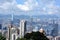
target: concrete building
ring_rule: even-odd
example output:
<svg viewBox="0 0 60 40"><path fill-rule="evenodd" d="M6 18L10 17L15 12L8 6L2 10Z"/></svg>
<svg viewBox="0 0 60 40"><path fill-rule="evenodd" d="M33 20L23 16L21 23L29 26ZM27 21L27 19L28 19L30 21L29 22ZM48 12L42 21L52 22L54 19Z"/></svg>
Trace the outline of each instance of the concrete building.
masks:
<svg viewBox="0 0 60 40"><path fill-rule="evenodd" d="M25 34L26 30L26 21L25 20L21 20L20 23L20 28L19 26L20 32L20 38L23 38Z"/></svg>
<svg viewBox="0 0 60 40"><path fill-rule="evenodd" d="M51 33L51 34L53 37L58 36L58 24L53 24L53 28L54 27Z"/></svg>
<svg viewBox="0 0 60 40"><path fill-rule="evenodd" d="M11 37L12 37L11 40L16 40L17 38L17 37L16 33L13 33Z"/></svg>
<svg viewBox="0 0 60 40"><path fill-rule="evenodd" d="M17 32L15 31L17 31L15 27L12 27L11 30L11 40L16 40L17 38Z"/></svg>
<svg viewBox="0 0 60 40"><path fill-rule="evenodd" d="M56 40L60 40L60 36L56 36L55 39Z"/></svg>
<svg viewBox="0 0 60 40"><path fill-rule="evenodd" d="M11 34L10 30L11 32L11 27L8 27L7 39L8 40L12 39L10 38Z"/></svg>

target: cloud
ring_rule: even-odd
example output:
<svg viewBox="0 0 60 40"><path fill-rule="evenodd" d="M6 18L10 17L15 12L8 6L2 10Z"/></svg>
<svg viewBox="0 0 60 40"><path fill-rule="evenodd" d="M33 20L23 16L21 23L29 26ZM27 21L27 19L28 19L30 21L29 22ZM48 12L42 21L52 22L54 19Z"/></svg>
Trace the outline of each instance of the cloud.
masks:
<svg viewBox="0 0 60 40"><path fill-rule="evenodd" d="M44 1L42 0L42 3L40 3L40 8L43 8L39 11L43 14L59 14L60 12L59 13L60 7L60 6L58 6L54 3L56 3L55 0L49 0L51 1L47 0Z"/></svg>
<svg viewBox="0 0 60 40"><path fill-rule="evenodd" d="M27 15L35 15L46 14L59 14L60 12L60 6L56 5L56 1L54 0L26 0L23 4L19 4L15 1L17 0L1 0L0 3L0 13L4 13L2 14L7 13L5 14L9 13L12 14L10 13L21 14L26 14L27 12ZM36 13L37 13L38 14L36 14Z"/></svg>
<svg viewBox="0 0 60 40"><path fill-rule="evenodd" d="M17 5L18 8L25 11L33 10L33 8L38 6L38 2L35 0L28 0L25 2L24 3L22 6L21 4Z"/></svg>
<svg viewBox="0 0 60 40"><path fill-rule="evenodd" d="M27 11L31 9L26 5L17 5L18 8L24 11Z"/></svg>
<svg viewBox="0 0 60 40"><path fill-rule="evenodd" d="M55 5L50 4L50 5L47 6L48 10L47 8L47 13L50 14L56 14L60 13L60 11L59 13L60 7Z"/></svg>
<svg viewBox="0 0 60 40"><path fill-rule="evenodd" d="M8 8L10 5L10 3L8 2L5 3L0 6L0 8L4 9L8 9Z"/></svg>
<svg viewBox="0 0 60 40"><path fill-rule="evenodd" d="M16 5L16 1L14 0L1 0L0 3L0 14L12 14L13 10L15 13L16 9L17 9ZM15 10L15 11L14 11L14 10Z"/></svg>

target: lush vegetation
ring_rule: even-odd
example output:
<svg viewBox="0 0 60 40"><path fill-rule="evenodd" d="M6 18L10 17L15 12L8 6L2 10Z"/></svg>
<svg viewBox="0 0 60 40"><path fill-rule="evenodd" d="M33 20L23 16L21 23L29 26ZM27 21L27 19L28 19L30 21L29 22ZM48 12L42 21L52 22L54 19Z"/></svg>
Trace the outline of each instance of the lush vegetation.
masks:
<svg viewBox="0 0 60 40"><path fill-rule="evenodd" d="M0 32L0 40L5 40L7 39L3 36L2 35Z"/></svg>
<svg viewBox="0 0 60 40"><path fill-rule="evenodd" d="M21 38L16 39L18 40L49 40L43 33L37 32L31 32L33 33L29 33L25 34L24 38L19 39Z"/></svg>

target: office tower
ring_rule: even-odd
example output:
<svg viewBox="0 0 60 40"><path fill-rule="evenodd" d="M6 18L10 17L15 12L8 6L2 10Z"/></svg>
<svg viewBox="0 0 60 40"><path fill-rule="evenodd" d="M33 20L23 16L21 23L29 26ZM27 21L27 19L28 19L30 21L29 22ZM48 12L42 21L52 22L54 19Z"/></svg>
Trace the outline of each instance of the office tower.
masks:
<svg viewBox="0 0 60 40"><path fill-rule="evenodd" d="M10 33L11 31L11 40L16 40L16 35L17 37L16 32L16 28L14 27L12 27Z"/></svg>
<svg viewBox="0 0 60 40"><path fill-rule="evenodd" d="M13 33L12 36L13 37L10 39L15 40L17 39L17 37L16 33Z"/></svg>
<svg viewBox="0 0 60 40"><path fill-rule="evenodd" d="M7 40L11 40L11 29L13 26L13 14L12 14L10 23L8 23L8 29L7 36Z"/></svg>
<svg viewBox="0 0 60 40"><path fill-rule="evenodd" d="M11 28L11 25L8 27L8 34L7 35L9 36L7 38L8 40L13 40L13 39L16 40L17 39L17 32L16 32L17 31L15 27L13 27ZM16 37L15 39L13 38L13 36ZM15 36L14 36L15 35Z"/></svg>
<svg viewBox="0 0 60 40"><path fill-rule="evenodd" d="M34 31L33 30L33 19L30 15L30 20L28 20L27 25L28 23L27 29L27 33L30 32Z"/></svg>
<svg viewBox="0 0 60 40"><path fill-rule="evenodd" d="M23 38L25 34L26 30L26 21L25 20L21 20L20 23L20 38Z"/></svg>
<svg viewBox="0 0 60 40"><path fill-rule="evenodd" d="M46 31L46 36L51 36L51 32L48 28Z"/></svg>
<svg viewBox="0 0 60 40"><path fill-rule="evenodd" d="M54 27L51 33L51 34L53 37L58 36L58 24L57 23L53 23L53 27Z"/></svg>
<svg viewBox="0 0 60 40"><path fill-rule="evenodd" d="M7 32L8 30L7 35L8 36L7 39L10 40L11 40L11 30L12 26L10 25L13 25L9 23L8 25Z"/></svg>
<svg viewBox="0 0 60 40"><path fill-rule="evenodd" d="M8 35L7 39L10 40L11 32L11 27L8 27L8 34L6 35Z"/></svg>

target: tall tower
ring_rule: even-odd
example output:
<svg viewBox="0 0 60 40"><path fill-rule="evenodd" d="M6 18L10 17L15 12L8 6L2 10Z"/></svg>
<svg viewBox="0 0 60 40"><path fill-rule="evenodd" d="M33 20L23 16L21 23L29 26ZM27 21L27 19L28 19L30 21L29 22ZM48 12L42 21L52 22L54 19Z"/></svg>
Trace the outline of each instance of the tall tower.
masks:
<svg viewBox="0 0 60 40"><path fill-rule="evenodd" d="M13 26L13 21L12 19L8 25L8 31L7 35L9 36L7 36L8 40L11 40L11 30Z"/></svg>
<svg viewBox="0 0 60 40"><path fill-rule="evenodd" d="M10 24L8 28L7 39L10 40L11 40L10 35L11 37L11 28Z"/></svg>
<svg viewBox="0 0 60 40"><path fill-rule="evenodd" d="M25 20L21 20L20 23L20 38L23 38L25 34L26 30L26 21Z"/></svg>
<svg viewBox="0 0 60 40"><path fill-rule="evenodd" d="M13 27L13 26L14 14L12 14L11 17L11 27Z"/></svg>
<svg viewBox="0 0 60 40"><path fill-rule="evenodd" d="M13 16L14 14L11 15L11 20L9 21L8 26L7 36L7 40L11 40L11 34L12 36L11 30L13 26Z"/></svg>
<svg viewBox="0 0 60 40"><path fill-rule="evenodd" d="M16 34L12 34L12 40L16 40Z"/></svg>
<svg viewBox="0 0 60 40"><path fill-rule="evenodd" d="M18 31L14 28L13 27L11 34L12 32L11 36L11 40L16 40L17 39L17 35L16 31Z"/></svg>

